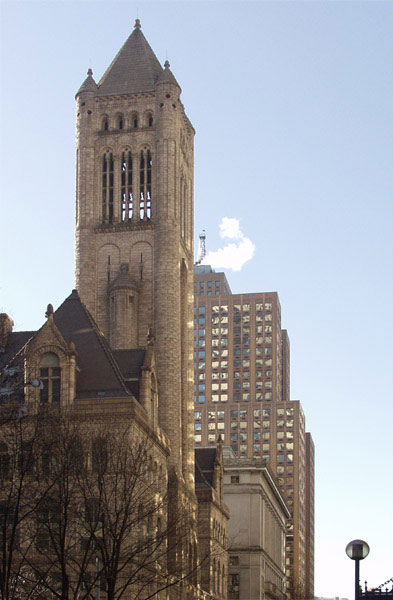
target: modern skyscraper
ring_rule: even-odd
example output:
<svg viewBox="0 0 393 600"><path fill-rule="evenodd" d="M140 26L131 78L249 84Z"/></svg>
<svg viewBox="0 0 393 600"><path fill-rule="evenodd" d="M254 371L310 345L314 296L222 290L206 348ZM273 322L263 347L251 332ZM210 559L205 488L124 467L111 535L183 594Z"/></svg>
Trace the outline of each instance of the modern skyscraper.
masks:
<svg viewBox="0 0 393 600"><path fill-rule="evenodd" d="M281 329L281 308L277 292L232 294L224 273L215 273L208 265L197 265L194 269L194 371L195 375L194 394L194 437L196 447L215 443L218 433L240 458L262 458L270 464L285 495L292 514L287 523L286 544L286 574L292 598L312 598L313 544L313 469L309 466L312 461L312 440L308 433L308 454L306 448L305 418L299 401L290 401L289 342L287 331Z"/></svg>

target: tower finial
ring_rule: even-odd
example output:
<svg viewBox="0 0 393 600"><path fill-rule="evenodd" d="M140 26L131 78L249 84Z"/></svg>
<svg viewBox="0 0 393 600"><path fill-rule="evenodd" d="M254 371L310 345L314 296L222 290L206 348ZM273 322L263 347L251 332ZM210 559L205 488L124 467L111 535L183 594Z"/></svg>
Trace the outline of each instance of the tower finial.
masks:
<svg viewBox="0 0 393 600"><path fill-rule="evenodd" d="M168 60L169 59L167 59L164 64L164 66L167 70L170 66L170 64Z"/></svg>
<svg viewBox="0 0 393 600"><path fill-rule="evenodd" d="M92 76L93 74L93 72L91 68L89 68L87 72L87 76L88 75Z"/></svg>
<svg viewBox="0 0 393 600"><path fill-rule="evenodd" d="M134 28L141 29L141 25L140 20L141 19L137 18L135 20Z"/></svg>

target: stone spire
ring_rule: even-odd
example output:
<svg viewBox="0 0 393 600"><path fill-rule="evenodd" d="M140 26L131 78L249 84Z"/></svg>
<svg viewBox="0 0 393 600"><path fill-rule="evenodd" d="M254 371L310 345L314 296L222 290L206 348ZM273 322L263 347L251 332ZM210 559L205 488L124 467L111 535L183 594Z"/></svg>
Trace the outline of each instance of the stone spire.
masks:
<svg viewBox="0 0 393 600"><path fill-rule="evenodd" d="M180 88L181 89L172 72L169 67L170 67L170 63L167 59L164 64L164 69L161 73L158 78L157 83L166 83L173 84Z"/></svg>
<svg viewBox="0 0 393 600"><path fill-rule="evenodd" d="M125 94L148 91L154 90L155 84L163 69L141 30L140 20L136 19L133 31L124 44L101 79L98 85L99 89L98 94L103 95Z"/></svg>
<svg viewBox="0 0 393 600"><path fill-rule="evenodd" d="M91 68L89 68L87 72L87 77L82 84L78 91L76 95L77 97L80 93L87 92L96 92L98 89L97 85L93 77L93 72Z"/></svg>

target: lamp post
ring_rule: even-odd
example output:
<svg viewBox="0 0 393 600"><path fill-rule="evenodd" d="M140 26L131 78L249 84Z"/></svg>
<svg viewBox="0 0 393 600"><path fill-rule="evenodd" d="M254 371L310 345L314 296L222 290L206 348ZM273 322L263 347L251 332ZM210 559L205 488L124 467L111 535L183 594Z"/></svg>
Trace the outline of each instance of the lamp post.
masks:
<svg viewBox="0 0 393 600"><path fill-rule="evenodd" d="M345 550L348 557L355 561L355 600L359 600L359 561L367 557L369 553L370 549L368 545L365 541L357 539L352 541L348 543Z"/></svg>

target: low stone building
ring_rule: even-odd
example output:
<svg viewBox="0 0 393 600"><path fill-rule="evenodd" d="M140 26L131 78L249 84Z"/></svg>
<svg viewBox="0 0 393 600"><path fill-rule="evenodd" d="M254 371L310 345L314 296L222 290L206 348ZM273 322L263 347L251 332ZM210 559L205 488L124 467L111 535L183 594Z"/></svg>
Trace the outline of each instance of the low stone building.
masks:
<svg viewBox="0 0 393 600"><path fill-rule="evenodd" d="M261 600L267 598L281 599L286 598L285 569L285 523L290 516L290 512L278 487L273 474L266 462L255 459L237 459L230 448L225 448L224 471L224 499L230 510L230 518L228 526L229 546L229 569L228 598L234 600Z"/></svg>
<svg viewBox="0 0 393 600"><path fill-rule="evenodd" d="M200 585L205 594L221 598L227 598L228 564L228 524L229 512L223 498L223 463L222 442L220 437L216 448L196 448L195 453L195 488L198 504L198 535L200 556L205 557L202 561L201 568Z"/></svg>

